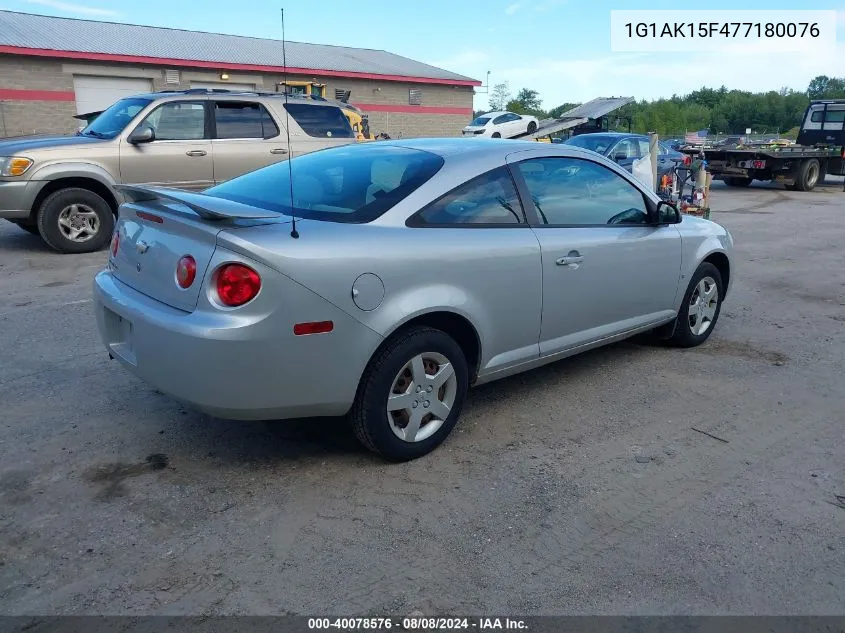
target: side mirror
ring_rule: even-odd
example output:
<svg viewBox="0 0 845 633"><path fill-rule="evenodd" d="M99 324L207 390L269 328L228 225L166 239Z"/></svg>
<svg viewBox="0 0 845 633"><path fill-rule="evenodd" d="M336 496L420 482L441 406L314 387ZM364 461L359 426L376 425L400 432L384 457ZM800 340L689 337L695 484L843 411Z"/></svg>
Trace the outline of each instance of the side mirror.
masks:
<svg viewBox="0 0 845 633"><path fill-rule="evenodd" d="M673 224L679 224L682 220L682 216L677 207L667 201L661 200L657 205L655 214L656 218L656 223L660 225Z"/></svg>
<svg viewBox="0 0 845 633"><path fill-rule="evenodd" d="M142 126L133 131L131 135L127 139L129 143L138 144L148 143L155 140L155 133L152 127L148 126Z"/></svg>

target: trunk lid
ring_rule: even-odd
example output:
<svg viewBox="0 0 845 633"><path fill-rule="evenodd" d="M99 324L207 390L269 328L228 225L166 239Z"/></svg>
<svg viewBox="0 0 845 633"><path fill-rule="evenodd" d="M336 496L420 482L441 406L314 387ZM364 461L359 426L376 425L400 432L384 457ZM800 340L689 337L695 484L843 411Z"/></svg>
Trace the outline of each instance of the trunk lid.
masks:
<svg viewBox="0 0 845 633"><path fill-rule="evenodd" d="M189 312L196 308L205 275L216 246L216 235L225 228L279 221L283 217L276 213L202 194L162 188L120 185L116 188L128 199L121 207L116 229L120 233L117 254L109 253L109 267L116 278L137 291L177 309ZM188 288L184 289L177 284L176 273L179 260L186 255L193 257L196 263L196 278Z"/></svg>

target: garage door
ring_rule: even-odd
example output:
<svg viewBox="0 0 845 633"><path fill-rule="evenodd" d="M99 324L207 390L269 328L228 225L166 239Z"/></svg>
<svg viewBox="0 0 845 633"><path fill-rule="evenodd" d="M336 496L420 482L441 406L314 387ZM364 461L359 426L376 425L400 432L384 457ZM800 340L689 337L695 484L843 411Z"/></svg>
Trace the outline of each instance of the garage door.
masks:
<svg viewBox="0 0 845 633"><path fill-rule="evenodd" d="M152 81L148 79L112 77L80 76L74 76L74 87L76 98L77 114L84 114L104 110L120 99L142 93L152 92Z"/></svg>
<svg viewBox="0 0 845 633"><path fill-rule="evenodd" d="M227 82L191 82L191 89L221 89L233 91L245 91L250 92L256 90L256 85L254 84L233 83Z"/></svg>

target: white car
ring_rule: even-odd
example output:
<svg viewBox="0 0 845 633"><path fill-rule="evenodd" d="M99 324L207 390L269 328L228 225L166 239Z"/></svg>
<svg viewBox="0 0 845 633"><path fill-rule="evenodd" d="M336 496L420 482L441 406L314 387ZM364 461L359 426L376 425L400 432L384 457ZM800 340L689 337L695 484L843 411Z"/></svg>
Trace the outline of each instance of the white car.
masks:
<svg viewBox="0 0 845 633"><path fill-rule="evenodd" d="M478 117L462 130L462 135L472 137L503 138L511 138L536 131L538 127L538 121L536 117L528 115L521 115L510 112L491 112Z"/></svg>

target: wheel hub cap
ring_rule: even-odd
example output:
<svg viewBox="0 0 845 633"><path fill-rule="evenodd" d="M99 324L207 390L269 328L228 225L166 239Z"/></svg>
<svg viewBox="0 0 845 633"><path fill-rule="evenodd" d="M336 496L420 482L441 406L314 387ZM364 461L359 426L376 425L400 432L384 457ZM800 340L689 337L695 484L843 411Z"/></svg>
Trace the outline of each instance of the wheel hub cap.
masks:
<svg viewBox="0 0 845 633"><path fill-rule="evenodd" d="M84 242L93 238L99 230L100 224L99 217L93 209L87 205L83 204L73 204L66 207L59 213L58 220L58 226L63 236L69 240L75 242Z"/></svg>
<svg viewBox="0 0 845 633"><path fill-rule="evenodd" d="M386 408L387 418L391 429L398 438L408 442L420 442L432 436L443 424L448 417L454 405L457 391L457 378L453 367L446 357L439 353L429 352L414 356L399 372L395 378L388 399Z"/></svg>
<svg viewBox="0 0 845 633"><path fill-rule="evenodd" d="M689 325L691 333L698 336L703 334L711 327L716 315L719 300L718 287L713 277L705 277L700 280L692 294L688 309Z"/></svg>

